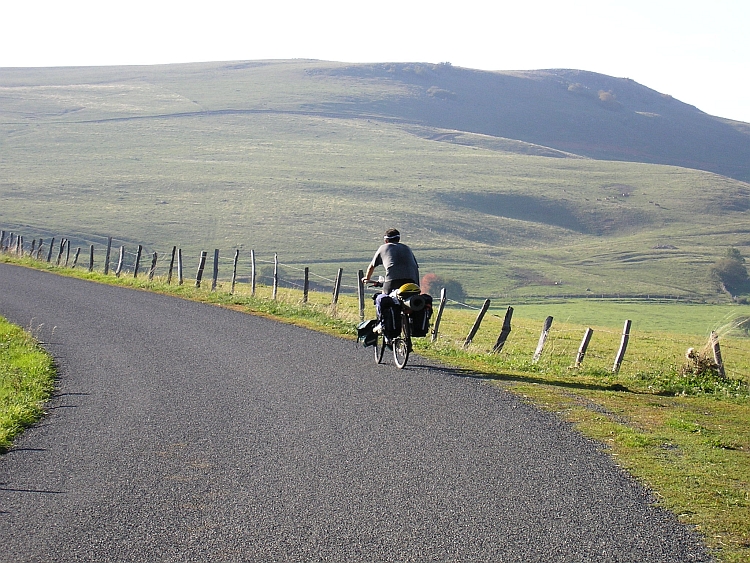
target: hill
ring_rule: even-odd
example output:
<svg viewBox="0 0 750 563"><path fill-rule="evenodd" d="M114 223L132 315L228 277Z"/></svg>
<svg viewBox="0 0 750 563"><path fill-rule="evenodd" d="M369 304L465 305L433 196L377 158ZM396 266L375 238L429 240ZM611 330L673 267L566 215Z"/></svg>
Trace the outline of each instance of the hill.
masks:
<svg viewBox="0 0 750 563"><path fill-rule="evenodd" d="M750 187L747 183L750 149L748 125L724 121L628 80L576 71L482 72L442 65L360 65L294 60L136 67L0 69L0 228L36 230L37 234L77 236L83 242L111 235L126 245L142 243L161 252L177 243L190 252L214 248L253 248L266 256L278 250L281 260L293 266L313 264L325 274L341 265L353 272L365 264L386 226L400 225L426 269L461 279L475 297L573 294L676 295L698 299L720 297L708 267L727 246L748 247Z"/></svg>
<svg viewBox="0 0 750 563"><path fill-rule="evenodd" d="M433 126L515 139L597 159L667 164L710 171L745 181L750 180L750 135L743 124L710 116L691 106L632 81L584 71L562 69L519 72L486 72L441 65L386 65L360 65L325 71L335 76L391 81L409 86L411 94L385 103L379 101L337 104L330 106L343 111L373 112L402 119L410 119Z"/></svg>

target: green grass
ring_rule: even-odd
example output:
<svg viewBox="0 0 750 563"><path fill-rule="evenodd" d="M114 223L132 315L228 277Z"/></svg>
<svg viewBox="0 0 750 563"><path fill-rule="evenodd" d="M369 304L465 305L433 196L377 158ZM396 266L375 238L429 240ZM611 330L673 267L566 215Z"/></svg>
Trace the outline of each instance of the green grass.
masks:
<svg viewBox="0 0 750 563"><path fill-rule="evenodd" d="M42 416L44 403L48 400L53 389L55 373L51 357L40 348L29 333L11 324L0 316L0 452L5 452L11 445L14 438L26 427L32 424Z"/></svg>
<svg viewBox="0 0 750 563"><path fill-rule="evenodd" d="M549 299L536 303L524 303L514 306L514 313L521 317L531 319L542 321L549 315L553 316L556 322L574 323L580 325L594 324L612 329L622 330L625 319L632 320L634 330L665 332L703 337L707 339L712 330L722 334L746 335L744 331L736 328L738 320L750 317L750 306L743 305L715 304L710 305L656 300L632 301L611 299L603 300L592 297L587 299L554 300Z"/></svg>

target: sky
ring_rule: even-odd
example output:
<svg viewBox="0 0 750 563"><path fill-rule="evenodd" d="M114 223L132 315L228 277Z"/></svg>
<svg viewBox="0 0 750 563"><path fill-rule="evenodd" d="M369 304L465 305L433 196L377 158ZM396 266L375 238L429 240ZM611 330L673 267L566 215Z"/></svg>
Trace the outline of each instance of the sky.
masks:
<svg viewBox="0 0 750 563"><path fill-rule="evenodd" d="M187 62L301 58L348 62L449 62L455 66L486 70L579 69L627 78L718 116L750 123L750 0L537 0L533 2L498 0L473 1L411 0L368 2L329 0L212 0L203 2L163 0L0 0L0 67L143 65Z"/></svg>

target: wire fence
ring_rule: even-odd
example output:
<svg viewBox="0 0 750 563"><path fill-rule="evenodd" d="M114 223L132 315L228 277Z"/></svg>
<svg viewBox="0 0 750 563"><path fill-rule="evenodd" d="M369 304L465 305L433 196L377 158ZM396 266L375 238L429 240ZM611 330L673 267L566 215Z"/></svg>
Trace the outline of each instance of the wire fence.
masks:
<svg viewBox="0 0 750 563"><path fill-rule="evenodd" d="M344 278L342 268L337 268L337 273L315 272L298 264L281 262L275 253L272 258L258 256L253 249L249 254L234 248L228 255L215 248L213 253L205 251L185 253L177 246L145 246L132 241L78 231L69 238L57 236L49 231L37 230L31 241L22 234L3 230L0 234L0 250L6 254L30 257L56 265L133 277L142 276L175 284L192 283L199 287L205 271L212 290L228 287L232 293L237 282L249 283L254 295L256 284L272 287L274 300L279 287L303 291L306 303L308 291L332 293L332 304L336 304L340 292L358 295L360 304L359 318L364 319L363 289L360 270L355 280L351 271ZM621 340L617 351L588 350L591 334L586 335L580 327L553 327L552 316L548 318L541 330L533 359L535 364L543 354L563 353L575 357L575 367L579 367L584 358L604 361L609 356L613 373L619 371L630 341L630 321L626 320L623 332L597 327L598 338L605 334L610 341ZM496 354L502 350L511 331L512 306L504 314L489 310L491 298L479 306L448 298L443 289L431 335L433 343L442 335L437 330L445 306L477 313L477 317L462 345L465 349L475 344L478 331L486 316L502 323L502 327L492 326L500 335L491 347L491 353ZM737 344L724 342L724 351L745 355L746 349ZM534 340L532 332L540 330L528 326L521 329L527 331L526 340ZM729 369L727 373L742 375L735 369ZM717 359L717 349L711 351Z"/></svg>

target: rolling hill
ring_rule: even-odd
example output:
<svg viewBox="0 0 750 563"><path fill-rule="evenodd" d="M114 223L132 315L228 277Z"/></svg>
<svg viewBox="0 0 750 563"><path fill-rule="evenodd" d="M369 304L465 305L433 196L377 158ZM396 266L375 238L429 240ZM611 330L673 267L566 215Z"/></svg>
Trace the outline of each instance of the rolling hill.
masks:
<svg viewBox="0 0 750 563"><path fill-rule="evenodd" d="M366 264L385 226L398 225L417 252L424 269L461 279L470 295L513 299L536 294L678 295L694 299L722 298L708 274L709 265L731 245L745 252L750 242L750 126L714 117L632 81L575 70L484 72L438 64L351 64L296 60L131 67L0 69L0 228L97 241L110 234L126 245L142 243L161 252L177 243L190 252L213 248L254 248L261 255L276 252L291 267L312 264L324 275L340 265L352 273Z"/></svg>

